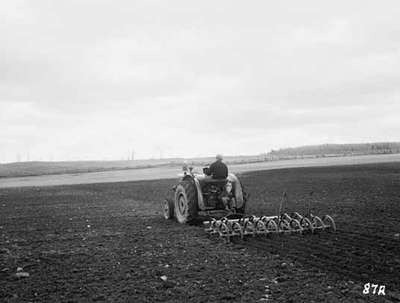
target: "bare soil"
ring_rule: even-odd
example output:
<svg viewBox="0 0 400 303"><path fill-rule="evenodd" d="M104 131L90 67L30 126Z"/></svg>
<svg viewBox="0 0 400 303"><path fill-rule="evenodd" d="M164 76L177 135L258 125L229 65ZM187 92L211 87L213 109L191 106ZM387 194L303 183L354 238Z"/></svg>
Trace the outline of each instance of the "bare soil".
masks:
<svg viewBox="0 0 400 303"><path fill-rule="evenodd" d="M161 213L161 202L176 180L160 180L45 187L0 188L0 301L9 302L393 302L400 301L400 227L400 163L375 164L271 170L241 174L241 181L251 195L248 210L252 214L272 215L276 213L283 190L289 194L289 201L284 209L306 212L311 198L312 213L319 215L329 214L337 221L338 233L327 233L253 238L226 244L220 238L207 236L202 227L183 225L163 219ZM363 295L364 284L369 282L385 286L385 296ZM21 272L29 273L29 277L16 277L18 266Z"/></svg>

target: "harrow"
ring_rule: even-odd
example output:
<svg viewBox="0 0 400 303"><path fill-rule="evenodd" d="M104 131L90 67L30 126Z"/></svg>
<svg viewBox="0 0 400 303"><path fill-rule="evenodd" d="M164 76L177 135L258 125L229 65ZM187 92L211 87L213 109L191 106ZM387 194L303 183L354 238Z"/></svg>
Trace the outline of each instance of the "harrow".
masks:
<svg viewBox="0 0 400 303"><path fill-rule="evenodd" d="M293 212L291 215L281 212L283 203L287 200L287 196L284 192L279 209L279 214L274 216L265 216L259 217L253 216L237 218L231 218L228 216L218 220L213 218L210 220L202 222L205 226L205 231L211 235L216 234L223 238L228 242L229 242L232 237L239 237L242 239L246 236L252 236L280 234L295 233L303 233L307 232L314 233L318 231L325 230L333 232L336 231L336 225L332 217L328 215L321 217L313 215L309 210L307 215L301 215L297 212Z"/></svg>

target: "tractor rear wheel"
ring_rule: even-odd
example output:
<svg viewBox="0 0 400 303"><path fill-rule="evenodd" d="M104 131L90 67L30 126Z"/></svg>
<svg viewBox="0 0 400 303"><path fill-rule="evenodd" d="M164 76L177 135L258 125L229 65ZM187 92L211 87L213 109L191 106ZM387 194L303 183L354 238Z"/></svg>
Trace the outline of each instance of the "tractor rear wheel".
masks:
<svg viewBox="0 0 400 303"><path fill-rule="evenodd" d="M188 180L185 180L180 182L176 188L175 193L175 203L174 207L176 220L180 223L190 223L194 221L197 217L198 208L197 201L197 194L196 189L194 183Z"/></svg>

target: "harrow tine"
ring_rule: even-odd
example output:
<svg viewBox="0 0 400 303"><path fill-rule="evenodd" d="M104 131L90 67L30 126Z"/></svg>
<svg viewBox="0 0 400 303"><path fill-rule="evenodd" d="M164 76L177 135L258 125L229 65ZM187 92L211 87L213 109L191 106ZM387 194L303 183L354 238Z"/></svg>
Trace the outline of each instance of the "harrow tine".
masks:
<svg viewBox="0 0 400 303"><path fill-rule="evenodd" d="M230 242L230 238L231 234L229 228L227 224L223 222L221 222L221 224L219 226L219 235L227 240L226 241L226 242Z"/></svg>
<svg viewBox="0 0 400 303"><path fill-rule="evenodd" d="M314 233L314 228L311 222L308 217L304 217L300 219L300 225L302 226L303 230L307 230L311 232L312 233Z"/></svg>
<svg viewBox="0 0 400 303"><path fill-rule="evenodd" d="M281 220L283 220L287 222L289 222L293 219L286 213L285 213L281 215Z"/></svg>
<svg viewBox="0 0 400 303"><path fill-rule="evenodd" d="M285 220L281 220L278 224L279 232L282 233L286 233L291 232L291 229L289 224Z"/></svg>
<svg viewBox="0 0 400 303"><path fill-rule="evenodd" d="M243 234L244 236L242 226L237 222L233 222L232 227L233 236L234 235L239 235L242 240L243 238Z"/></svg>
<svg viewBox="0 0 400 303"><path fill-rule="evenodd" d="M312 222L313 228L314 231L321 230L325 229L325 226L321 218L317 216L313 216L312 218Z"/></svg>
<svg viewBox="0 0 400 303"><path fill-rule="evenodd" d="M266 226L269 233L277 233L279 231L277 223L276 224L275 220L271 219L267 221Z"/></svg>
<svg viewBox="0 0 400 303"><path fill-rule="evenodd" d="M292 215L292 218L296 219L300 221L303 217L304 216L301 216L298 212L294 212Z"/></svg>
<svg viewBox="0 0 400 303"><path fill-rule="evenodd" d="M299 232L302 233L304 229L302 227L300 223L297 219L293 219L290 221L290 225L294 230Z"/></svg>
<svg viewBox="0 0 400 303"><path fill-rule="evenodd" d="M250 235L255 236L256 230L252 221L249 220L245 222L244 227L244 235Z"/></svg>
<svg viewBox="0 0 400 303"><path fill-rule="evenodd" d="M328 215L325 215L322 219L323 222L326 229L329 231L335 232L336 230L336 225L332 217Z"/></svg>
<svg viewBox="0 0 400 303"><path fill-rule="evenodd" d="M256 225L256 231L258 235L261 234L266 234L267 232L267 230L264 222L260 219L258 220L257 221L255 225Z"/></svg>

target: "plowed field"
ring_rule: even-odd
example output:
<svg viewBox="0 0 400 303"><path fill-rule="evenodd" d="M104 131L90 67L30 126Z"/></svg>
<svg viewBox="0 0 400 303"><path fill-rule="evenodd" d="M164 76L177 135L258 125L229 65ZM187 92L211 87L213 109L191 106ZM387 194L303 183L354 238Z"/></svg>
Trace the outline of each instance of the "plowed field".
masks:
<svg viewBox="0 0 400 303"><path fill-rule="evenodd" d="M163 180L43 187L6 188L0 191L0 301L13 302L297 302L400 302L400 163L387 163L349 166L298 168L251 172L239 176L250 196L248 212L257 215L276 215L282 191L288 192L289 200L285 207L289 211L306 212L310 201L312 212L317 215L329 214L335 219L338 229L336 233L326 233L252 238L227 244L217 238L206 235L201 227L182 225L162 219L160 204L165 194L177 180ZM368 282L385 286L385 295L363 295L364 284Z"/></svg>

